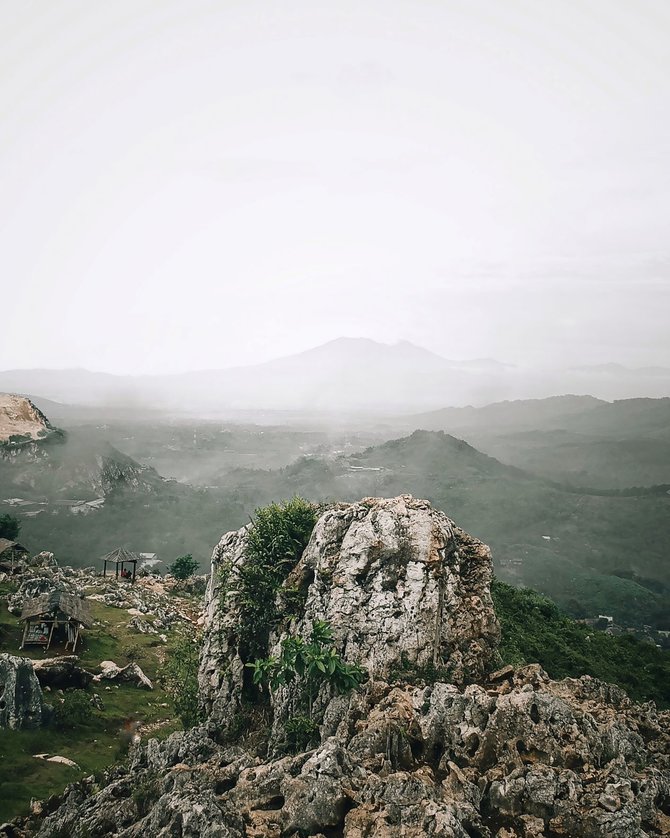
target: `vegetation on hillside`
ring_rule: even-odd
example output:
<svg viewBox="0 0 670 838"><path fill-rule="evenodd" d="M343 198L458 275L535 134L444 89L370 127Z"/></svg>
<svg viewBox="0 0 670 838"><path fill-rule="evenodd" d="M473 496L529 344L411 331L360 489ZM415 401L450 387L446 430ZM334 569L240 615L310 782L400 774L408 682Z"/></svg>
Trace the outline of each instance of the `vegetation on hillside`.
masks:
<svg viewBox="0 0 670 838"><path fill-rule="evenodd" d="M283 582L299 560L309 540L317 518L316 506L297 496L290 500L257 508L249 528L245 563L240 569L237 583L240 614L240 653L244 662L252 662L266 653L269 635L272 629L284 615L279 613L276 606L276 594ZM223 593L224 597L227 589L224 578ZM223 567L222 572L225 576L229 569Z"/></svg>
<svg viewBox="0 0 670 838"><path fill-rule="evenodd" d="M529 589L519 589L495 580L491 589L496 613L501 624L502 640L499 652L503 663L517 666L537 662L555 679L588 675L622 687L632 699L639 701L653 700L661 707L670 707L670 655L649 643L641 641L628 634L613 636L578 623L563 614L553 601Z"/></svg>
<svg viewBox="0 0 670 838"><path fill-rule="evenodd" d="M0 515L0 538L4 538L13 541L18 537L21 527L20 521L16 518L9 514Z"/></svg>
<svg viewBox="0 0 670 838"><path fill-rule="evenodd" d="M184 580L190 577L197 571L199 566L197 561L193 557L191 553L189 553L178 557L170 566L169 571L174 577L180 580Z"/></svg>
<svg viewBox="0 0 670 838"><path fill-rule="evenodd" d="M42 799L61 792L67 783L98 773L126 755L128 741L123 739L124 724L130 719L138 719L151 727L151 736L162 738L180 727L169 693L157 677L163 657L170 661L185 654L177 639L169 635L167 645L154 635L135 633L130 626L127 610L88 600L95 625L84 632L77 650L81 666L90 671L97 671L102 660L113 660L122 666L131 656L154 683L154 691L146 691L125 683L108 687L92 684L85 690L65 690L62 696L57 690L45 694L45 701L54 708L53 719L48 726L35 729L1 730L0 742L0 823L28 810L31 798ZM5 602L0 600L0 651L38 659L45 657L41 647L28 646L19 652L22 629L16 617L9 612ZM74 761L80 769L35 758L35 754L60 754ZM0 597L14 589L8 582L0 585ZM150 615L144 616L149 623L155 619ZM184 691L188 691L188 682L184 682ZM191 643L196 658L198 650Z"/></svg>
<svg viewBox="0 0 670 838"><path fill-rule="evenodd" d="M185 730L198 724L202 719L198 696L198 671L201 646L200 638L193 632L183 632L173 643L171 651L159 673L159 680L172 699L176 712Z"/></svg>

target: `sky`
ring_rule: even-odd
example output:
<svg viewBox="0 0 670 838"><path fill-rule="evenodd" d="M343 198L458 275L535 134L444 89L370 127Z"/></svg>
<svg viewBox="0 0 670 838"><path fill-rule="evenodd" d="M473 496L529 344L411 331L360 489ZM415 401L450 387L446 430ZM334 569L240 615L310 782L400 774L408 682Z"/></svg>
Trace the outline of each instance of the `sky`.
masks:
<svg viewBox="0 0 670 838"><path fill-rule="evenodd" d="M386 341L409 340L451 359L489 357L521 365L619 362L632 366L670 363L670 4L665 0L367 0L259 2L255 0L120 0L103 4L84 0L0 0L0 340L0 368L80 367L116 373L172 372L254 363L297 352L344 335Z"/></svg>

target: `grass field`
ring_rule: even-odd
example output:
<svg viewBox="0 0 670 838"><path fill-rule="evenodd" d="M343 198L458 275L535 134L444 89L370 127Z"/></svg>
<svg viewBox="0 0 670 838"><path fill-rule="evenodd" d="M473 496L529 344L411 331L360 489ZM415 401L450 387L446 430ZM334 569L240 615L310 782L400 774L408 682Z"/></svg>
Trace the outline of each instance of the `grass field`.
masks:
<svg viewBox="0 0 670 838"><path fill-rule="evenodd" d="M157 679L161 663L170 650L170 637L166 645L154 635L137 634L128 628L129 615L126 611L91 601L91 609L96 622L93 628L85 632L78 651L81 665L93 672L98 671L101 660L113 660L121 666L134 659L154 684L154 691L147 691L128 685L91 684L86 692L100 696L105 710L95 710L91 719L69 731L59 730L53 725L31 730L3 730L0 737L0 823L28 811L31 799L41 799L62 791L66 784L101 771L125 756L125 748L120 733L125 721L131 717L141 719L145 726L150 726L151 736L161 738L181 727L170 698ZM3 601L0 605L0 651L36 659L50 657L63 650L51 649L46 653L36 646L19 652L21 630L17 618L9 613ZM36 758L41 753L65 756L78 764L78 769ZM52 704L61 699L57 692L44 694L46 702Z"/></svg>

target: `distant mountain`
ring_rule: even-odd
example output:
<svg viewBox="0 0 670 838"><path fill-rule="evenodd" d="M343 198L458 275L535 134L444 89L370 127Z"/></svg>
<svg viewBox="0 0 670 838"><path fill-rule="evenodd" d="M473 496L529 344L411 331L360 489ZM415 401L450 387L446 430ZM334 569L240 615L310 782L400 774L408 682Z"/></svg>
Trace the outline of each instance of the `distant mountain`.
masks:
<svg viewBox="0 0 670 838"><path fill-rule="evenodd" d="M670 377L663 370L612 372L612 367L563 370L546 370L516 367L492 359L450 360L407 341L385 344L363 338L339 338L307 351L255 365L166 375L118 376L84 370L14 370L0 373L0 389L21 394L29 393L64 403L118 409L177 411L192 415L207 413L230 414L236 411L297 411L319 413L367 412L380 414L426 411L448 406L483 405L503 400L541 398L563 393L585 393L605 399L670 396Z"/></svg>
<svg viewBox="0 0 670 838"><path fill-rule="evenodd" d="M416 409L494 398L507 392L506 377L513 368L492 360L451 361L406 341L389 345L362 338L341 338L304 352L256 365L217 370L205 370L173 375L132 377L93 373L85 370L16 370L0 373L0 386L14 392L31 393L61 402L88 405L118 407L123 405L178 410L191 413L203 411L268 410L336 411L398 411L410 406Z"/></svg>
<svg viewBox="0 0 670 838"><path fill-rule="evenodd" d="M588 412L608 403L590 396L564 395L538 399L531 399L499 402L480 407L469 406L460 408L449 407L425 413L399 417L397 423L403 426L433 430L489 429L499 431L503 429L532 429L561 426L565 417Z"/></svg>

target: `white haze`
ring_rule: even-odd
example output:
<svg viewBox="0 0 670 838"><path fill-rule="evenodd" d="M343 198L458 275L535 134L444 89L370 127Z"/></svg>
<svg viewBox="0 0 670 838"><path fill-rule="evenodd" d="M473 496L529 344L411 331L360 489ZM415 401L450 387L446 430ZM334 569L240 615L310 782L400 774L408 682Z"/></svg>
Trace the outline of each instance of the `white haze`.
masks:
<svg viewBox="0 0 670 838"><path fill-rule="evenodd" d="M81 367L115 373L155 373L230 367L288 355L348 334L390 343L404 338L450 359L491 358L519 365L570 366L614 361L632 366L670 364L668 339L670 183L670 7L665 0L561 0L547 4L521 0L408 0L260 2L142 0L25 2L0 2L0 240L3 326L0 332L0 368Z"/></svg>

